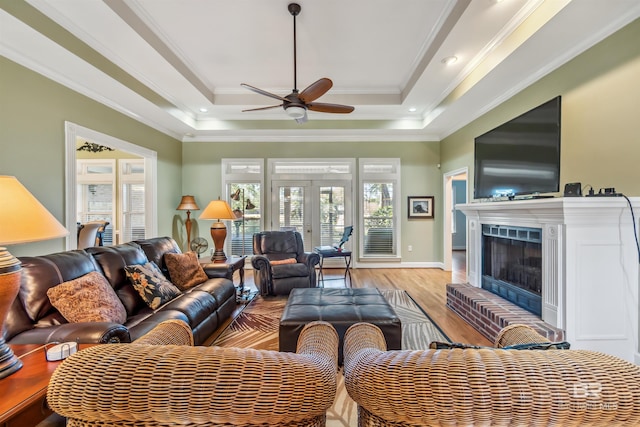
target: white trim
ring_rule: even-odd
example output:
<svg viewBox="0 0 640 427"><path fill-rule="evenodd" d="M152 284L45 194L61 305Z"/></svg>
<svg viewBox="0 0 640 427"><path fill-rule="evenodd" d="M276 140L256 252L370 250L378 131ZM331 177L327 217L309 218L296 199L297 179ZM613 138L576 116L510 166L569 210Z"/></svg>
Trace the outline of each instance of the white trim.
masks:
<svg viewBox="0 0 640 427"><path fill-rule="evenodd" d="M151 236L157 236L157 153L151 150L79 125L72 122L65 121L65 194L65 220L67 229L76 230L76 202L77 196L76 191L77 187L76 176L76 144L77 138L82 138L137 155L145 159L145 197L146 215L145 219L146 235ZM71 232L66 239L66 250L76 249L77 245L76 234Z"/></svg>

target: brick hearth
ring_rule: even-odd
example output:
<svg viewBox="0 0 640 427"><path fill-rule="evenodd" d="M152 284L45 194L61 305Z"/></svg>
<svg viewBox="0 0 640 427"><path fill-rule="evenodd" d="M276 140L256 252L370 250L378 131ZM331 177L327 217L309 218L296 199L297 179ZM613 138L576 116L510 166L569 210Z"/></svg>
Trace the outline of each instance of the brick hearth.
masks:
<svg viewBox="0 0 640 427"><path fill-rule="evenodd" d="M498 333L503 327L516 323L529 325L551 341L564 341L564 332L544 322L539 317L484 289L467 284L447 284L447 306L460 316L468 323L494 343Z"/></svg>

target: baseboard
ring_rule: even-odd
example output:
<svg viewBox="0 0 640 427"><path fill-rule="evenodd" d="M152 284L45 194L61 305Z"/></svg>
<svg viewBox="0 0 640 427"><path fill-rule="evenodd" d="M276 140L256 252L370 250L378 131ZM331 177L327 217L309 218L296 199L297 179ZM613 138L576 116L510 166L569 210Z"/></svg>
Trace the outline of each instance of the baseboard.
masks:
<svg viewBox="0 0 640 427"><path fill-rule="evenodd" d="M402 262L398 263L372 262L356 262L353 268L361 268L384 269L391 269L404 268L408 269L413 268L435 268L444 269L444 262Z"/></svg>

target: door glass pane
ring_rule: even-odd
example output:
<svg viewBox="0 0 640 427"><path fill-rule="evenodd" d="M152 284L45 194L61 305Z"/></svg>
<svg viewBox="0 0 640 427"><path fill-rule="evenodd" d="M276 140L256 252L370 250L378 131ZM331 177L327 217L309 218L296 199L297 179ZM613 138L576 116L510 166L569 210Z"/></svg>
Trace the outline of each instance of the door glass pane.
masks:
<svg viewBox="0 0 640 427"><path fill-rule="evenodd" d="M393 255L395 251L394 239L393 200L393 183L389 182L364 183L364 238L364 254L379 255Z"/></svg>
<svg viewBox="0 0 640 427"><path fill-rule="evenodd" d="M280 230L291 230L300 232L301 235L304 236L304 187L296 186L285 186L279 188L279 213L278 224Z"/></svg>
<svg viewBox="0 0 640 427"><path fill-rule="evenodd" d="M344 187L338 186L320 186L320 228L321 232L320 239L320 245L325 246L332 246L337 244L341 240L345 225L345 191Z"/></svg>

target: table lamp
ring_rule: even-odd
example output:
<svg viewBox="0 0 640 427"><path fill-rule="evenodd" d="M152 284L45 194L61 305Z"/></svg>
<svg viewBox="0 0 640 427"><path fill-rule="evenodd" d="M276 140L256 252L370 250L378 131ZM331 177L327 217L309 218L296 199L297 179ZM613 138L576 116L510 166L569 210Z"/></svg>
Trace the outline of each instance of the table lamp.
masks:
<svg viewBox="0 0 640 427"><path fill-rule="evenodd" d="M0 176L0 230L0 246L32 242L51 239L65 236L69 233L57 220L14 176ZM16 258L4 247L0 247L0 334L4 331L4 325L6 316L18 293L20 287L22 272L20 261ZM4 378L19 370L22 366L22 362L16 357L11 349L6 343L2 334L0 336L0 379Z"/></svg>
<svg viewBox="0 0 640 427"><path fill-rule="evenodd" d="M201 210L196 203L194 196L190 195L183 195L179 205L175 210L186 210L187 216L185 223L186 230L187 234L187 250L191 249L190 248L191 241L190 237L192 224L191 223L190 216L191 210Z"/></svg>
<svg viewBox="0 0 640 427"><path fill-rule="evenodd" d="M223 249L227 233L226 225L220 221L224 219L233 220L237 218L229 205L226 201L218 199L210 202L200 215L198 219L218 220L211 225L211 235L215 249L212 257L212 261L223 261L227 259Z"/></svg>

